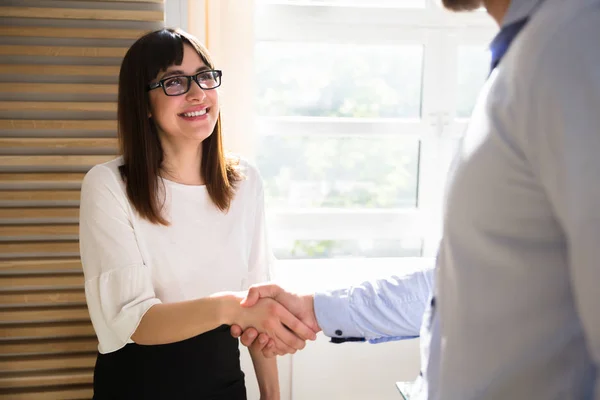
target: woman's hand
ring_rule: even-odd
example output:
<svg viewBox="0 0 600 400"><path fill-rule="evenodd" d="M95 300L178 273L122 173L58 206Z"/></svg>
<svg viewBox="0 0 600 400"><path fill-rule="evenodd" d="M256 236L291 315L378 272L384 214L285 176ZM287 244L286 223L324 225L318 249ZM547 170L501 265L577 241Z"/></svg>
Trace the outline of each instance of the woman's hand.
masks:
<svg viewBox="0 0 600 400"><path fill-rule="evenodd" d="M282 305L296 317L300 319L303 323L316 333L322 330L318 324L314 310L314 297L312 294L300 296L286 291L277 285L271 284L265 284L261 285L255 285L250 288L247 296L241 303L243 307L251 307L261 299L270 298L275 300ZM284 355L286 353L275 347L275 342L264 333L260 333L254 328L243 329L235 324L231 327L231 333L233 337L240 338L242 343L250 349L257 351L261 351L265 357L270 358L276 355ZM313 336L313 340L317 337Z"/></svg>
<svg viewBox="0 0 600 400"><path fill-rule="evenodd" d="M284 353L295 353L296 351L304 348L307 340L314 340L315 335L314 331L307 326L276 301L268 298L264 298L259 300L254 306L241 308L238 315L235 319L235 324L240 326L243 330L253 326L260 333L264 333L273 340L277 351Z"/></svg>

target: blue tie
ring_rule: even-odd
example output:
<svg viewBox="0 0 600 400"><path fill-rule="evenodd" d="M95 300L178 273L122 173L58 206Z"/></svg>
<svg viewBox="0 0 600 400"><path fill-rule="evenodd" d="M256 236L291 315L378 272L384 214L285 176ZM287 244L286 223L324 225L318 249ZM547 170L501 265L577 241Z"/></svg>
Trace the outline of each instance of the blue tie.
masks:
<svg viewBox="0 0 600 400"><path fill-rule="evenodd" d="M527 23L530 18L524 18L503 27L491 43L490 47L492 55L491 60L491 67L490 72L498 65L505 54L508 50L513 40Z"/></svg>

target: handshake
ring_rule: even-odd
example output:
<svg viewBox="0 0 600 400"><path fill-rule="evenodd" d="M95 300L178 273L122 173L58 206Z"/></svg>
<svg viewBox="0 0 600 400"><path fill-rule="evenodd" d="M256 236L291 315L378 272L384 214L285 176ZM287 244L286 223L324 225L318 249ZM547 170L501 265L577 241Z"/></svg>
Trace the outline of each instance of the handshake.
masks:
<svg viewBox="0 0 600 400"><path fill-rule="evenodd" d="M231 335L236 338L241 338L241 342L250 349L254 351L261 351L265 357L269 358L279 355L292 354L304 348L307 340L316 340L316 333L321 331L314 312L314 295L299 295L288 292L275 284L253 285L240 304L250 318L243 318L243 325L233 324L231 328Z"/></svg>

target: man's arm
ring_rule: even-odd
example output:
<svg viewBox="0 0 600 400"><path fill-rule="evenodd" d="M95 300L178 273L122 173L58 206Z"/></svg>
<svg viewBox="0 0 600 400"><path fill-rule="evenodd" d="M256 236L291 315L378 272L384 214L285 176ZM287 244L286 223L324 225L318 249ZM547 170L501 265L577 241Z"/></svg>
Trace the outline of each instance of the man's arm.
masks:
<svg viewBox="0 0 600 400"><path fill-rule="evenodd" d="M541 54L538 65L533 65L531 74L525 74L521 78L529 84L527 109L523 110L524 130L530 135L526 153L535 174L539 177L559 223L564 231L568 254L568 264L573 296L591 358L598 369L600 365L600 313L597 308L600 303L600 248L599 244L600 232L600 50L596 42L600 34L600 13L596 12L588 15L567 28L561 30ZM600 396L600 387L596 383L597 396Z"/></svg>
<svg viewBox="0 0 600 400"><path fill-rule="evenodd" d="M398 339L418 336L424 312L432 294L434 277L434 269L415 272L405 276L395 276L391 278L367 282L360 285L345 289L322 293L316 293L314 297L314 308L318 324L326 335L333 338L356 337L374 341L384 338L391 339Z"/></svg>
<svg viewBox="0 0 600 400"><path fill-rule="evenodd" d="M418 336L424 312L430 300L433 288L434 270L428 269L400 277L395 277L364 283L355 287L312 295L299 296L288 292L276 285L259 285L251 287L242 305L251 306L261 298L270 297L279 302L308 326L317 332L322 329L327 336L340 338L359 337L375 342L384 338L391 339L398 339ZM241 337L242 343L250 347L258 336L256 330L250 329L243 332L239 326L233 326L231 332L234 337ZM266 355L273 355L272 349L273 345L269 342L263 351ZM264 342L265 336L260 335Z"/></svg>

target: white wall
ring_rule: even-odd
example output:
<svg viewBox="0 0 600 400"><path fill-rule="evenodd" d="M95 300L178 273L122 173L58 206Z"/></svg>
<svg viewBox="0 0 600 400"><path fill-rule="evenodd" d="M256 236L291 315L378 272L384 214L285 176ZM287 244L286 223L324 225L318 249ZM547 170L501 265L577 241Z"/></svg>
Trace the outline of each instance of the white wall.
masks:
<svg viewBox="0 0 600 400"><path fill-rule="evenodd" d="M165 11L166 20L165 22L167 27L172 28L180 28L184 30L188 30L188 21L187 17L189 9L188 4L188 0L166 0L164 5Z"/></svg>

